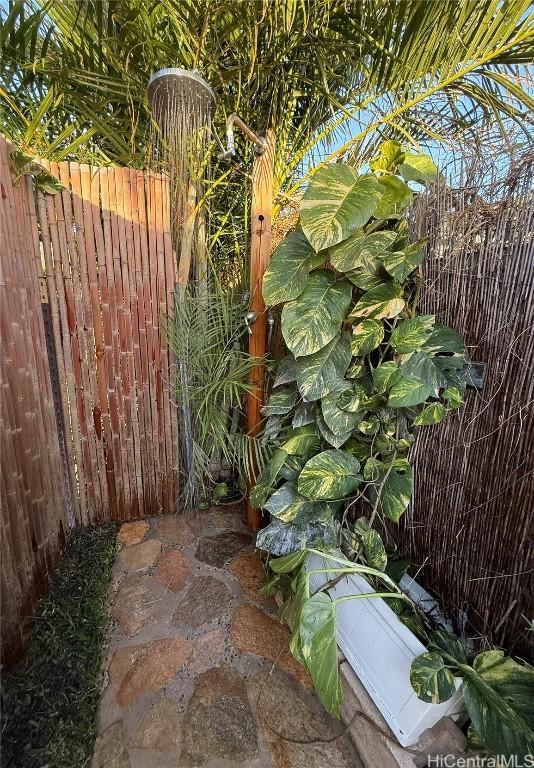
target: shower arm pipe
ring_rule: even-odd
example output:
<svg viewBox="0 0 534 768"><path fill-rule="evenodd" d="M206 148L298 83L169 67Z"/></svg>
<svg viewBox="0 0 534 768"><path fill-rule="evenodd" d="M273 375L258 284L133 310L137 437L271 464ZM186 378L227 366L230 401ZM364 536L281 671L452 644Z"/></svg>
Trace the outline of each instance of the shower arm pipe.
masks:
<svg viewBox="0 0 534 768"><path fill-rule="evenodd" d="M228 155L235 155L234 126L240 129L244 134L254 145L256 154L261 155L265 152L267 145L266 139L255 134L236 113L232 113L227 119L226 124L227 150Z"/></svg>

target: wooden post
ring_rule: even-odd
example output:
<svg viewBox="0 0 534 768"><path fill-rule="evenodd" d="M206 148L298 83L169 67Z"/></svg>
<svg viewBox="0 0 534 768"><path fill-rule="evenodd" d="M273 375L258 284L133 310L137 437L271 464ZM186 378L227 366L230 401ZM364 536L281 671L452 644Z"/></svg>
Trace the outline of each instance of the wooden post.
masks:
<svg viewBox="0 0 534 768"><path fill-rule="evenodd" d="M251 334L249 340L249 354L255 357L264 357L266 349L267 320L262 291L263 276L269 262L270 254L275 139L273 130L268 130L266 134L266 148L264 153L255 157L252 178L251 244L250 261L250 291L251 295L250 310L256 316L251 326ZM249 381L253 388L248 396L247 421L248 434L253 436L259 433L262 418L260 412L264 399L265 366L261 363L250 372ZM253 507L250 502L250 486L247 507L247 524L255 532L261 527L261 511Z"/></svg>

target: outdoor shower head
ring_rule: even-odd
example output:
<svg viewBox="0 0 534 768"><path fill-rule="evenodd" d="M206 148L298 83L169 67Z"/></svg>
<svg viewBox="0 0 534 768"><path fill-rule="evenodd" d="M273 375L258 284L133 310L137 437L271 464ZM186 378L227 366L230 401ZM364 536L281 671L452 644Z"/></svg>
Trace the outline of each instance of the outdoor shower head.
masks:
<svg viewBox="0 0 534 768"><path fill-rule="evenodd" d="M180 68L164 68L152 75L148 83L148 96L153 114L161 128L170 115L174 114L179 110L186 110L190 113L204 116L207 122L210 121L216 102L215 95L209 84L200 76L196 70L188 70Z"/></svg>

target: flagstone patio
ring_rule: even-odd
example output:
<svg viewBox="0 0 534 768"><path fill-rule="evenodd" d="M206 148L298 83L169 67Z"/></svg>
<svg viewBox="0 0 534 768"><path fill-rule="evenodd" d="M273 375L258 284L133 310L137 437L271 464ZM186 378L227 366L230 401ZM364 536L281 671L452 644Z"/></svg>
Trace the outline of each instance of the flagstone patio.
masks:
<svg viewBox="0 0 534 768"><path fill-rule="evenodd" d="M288 651L289 631L276 620L276 604L256 593L266 578L251 537L238 514L218 509L188 517L164 517L124 524L119 533L119 546L110 598L113 621L109 631L104 687L98 715L98 734L92 768L346 768L359 768L360 763L341 722L331 719L319 703L307 674Z"/></svg>

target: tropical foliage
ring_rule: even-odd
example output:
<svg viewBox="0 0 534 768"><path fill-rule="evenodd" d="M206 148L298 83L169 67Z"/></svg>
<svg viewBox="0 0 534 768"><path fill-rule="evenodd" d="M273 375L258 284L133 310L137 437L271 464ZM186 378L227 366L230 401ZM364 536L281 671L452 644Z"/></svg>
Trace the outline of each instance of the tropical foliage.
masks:
<svg viewBox="0 0 534 768"><path fill-rule="evenodd" d="M2 14L0 94L3 100L5 131L25 149L56 160L70 157L97 162L145 163L150 117L146 92L148 77L160 67L175 66L198 69L216 91L219 107L215 123L221 128L226 115L236 112L258 129L274 128L277 136L276 190L286 190L297 182L314 148L335 137L334 155L362 159L380 138L395 138L415 145L426 138L439 141L475 134L485 119L505 130L505 120L516 120L522 125L534 105L525 85L523 66L533 57L533 15L529 0L431 3L421 0L402 2L327 0L292 1L204 0L10 0Z"/></svg>
<svg viewBox="0 0 534 768"><path fill-rule="evenodd" d="M504 654L502 650L487 650L477 654L472 661L468 662L468 652L456 636L442 630L434 630L427 639L428 652L416 658L412 665L411 682L420 699L432 703L439 703L447 700L453 694L455 686L455 676L463 678L463 695L467 711L471 720L472 740L475 745L496 754L523 759L534 752L534 670L530 665L520 664Z"/></svg>
<svg viewBox="0 0 534 768"><path fill-rule="evenodd" d="M264 409L269 444L277 446L271 463L260 475L252 499L271 514L274 522L259 534L258 544L275 555L287 555L295 545L315 540L322 528L326 538L342 543L347 554L357 555L373 567L387 568L386 549L374 525L379 520L398 521L408 505L412 489L412 472L407 456L417 427L438 422L461 405L468 363L462 338L431 316L416 314L421 278L417 270L423 259L424 241L411 242L404 212L415 194L410 183L425 183L436 175L436 169L429 157L404 151L398 142L386 141L370 164L370 172L359 174L349 165L339 163L326 167L315 174L302 199L299 227L280 244L265 274L263 287L266 304L282 303L281 326L288 353L279 363L270 398Z"/></svg>

